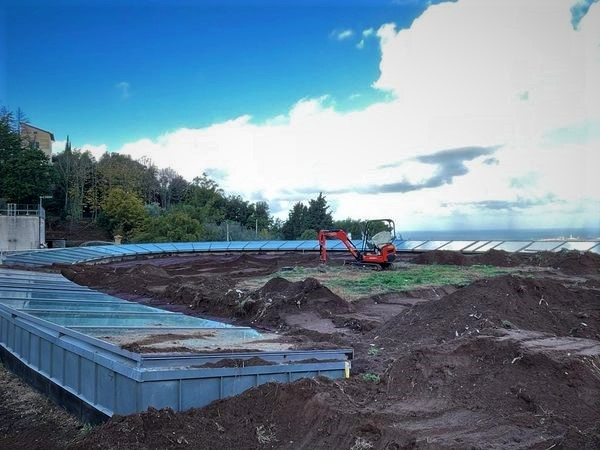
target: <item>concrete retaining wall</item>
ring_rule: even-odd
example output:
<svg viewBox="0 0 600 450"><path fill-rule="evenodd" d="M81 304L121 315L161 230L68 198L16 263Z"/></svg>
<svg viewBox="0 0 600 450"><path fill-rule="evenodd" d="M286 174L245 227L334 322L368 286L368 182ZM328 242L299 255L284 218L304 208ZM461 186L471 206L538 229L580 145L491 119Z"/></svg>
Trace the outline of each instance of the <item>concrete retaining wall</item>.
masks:
<svg viewBox="0 0 600 450"><path fill-rule="evenodd" d="M18 215L20 216L12 216L0 215L0 250L4 251L40 249L40 242L45 242L45 238L44 219L36 215L28 216Z"/></svg>

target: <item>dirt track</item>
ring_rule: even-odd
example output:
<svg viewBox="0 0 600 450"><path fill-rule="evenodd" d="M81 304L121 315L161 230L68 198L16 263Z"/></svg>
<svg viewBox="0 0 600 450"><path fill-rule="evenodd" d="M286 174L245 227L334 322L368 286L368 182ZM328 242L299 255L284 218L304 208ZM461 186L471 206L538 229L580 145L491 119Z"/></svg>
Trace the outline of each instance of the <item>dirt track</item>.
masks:
<svg viewBox="0 0 600 450"><path fill-rule="evenodd" d="M220 255L215 262L207 255L182 258L177 257L95 266L71 266L62 270L69 278L137 301L224 320L275 329L300 346L350 345L356 352L350 381L304 380L289 385L267 384L201 409L180 413L153 410L132 416L114 418L77 444L78 448L324 448L368 449L373 448L600 448L600 263L593 257L578 261L574 252L548 263L544 256L503 265L527 264L536 268L520 267L517 272L477 281L467 286L426 287L363 298L349 303L313 278L295 282L275 277L256 290L236 292L236 286L246 286L243 281L270 274L283 267L294 266L318 267L315 255ZM463 265L462 256L444 254L436 258L453 259ZM489 258L509 257L494 253Z"/></svg>

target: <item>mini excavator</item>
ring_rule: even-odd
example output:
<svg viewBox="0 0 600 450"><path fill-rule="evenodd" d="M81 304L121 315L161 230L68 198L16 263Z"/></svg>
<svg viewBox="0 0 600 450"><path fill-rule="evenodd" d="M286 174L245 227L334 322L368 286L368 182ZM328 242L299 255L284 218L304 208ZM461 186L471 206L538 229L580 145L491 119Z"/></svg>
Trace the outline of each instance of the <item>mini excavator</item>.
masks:
<svg viewBox="0 0 600 450"><path fill-rule="evenodd" d="M343 229L320 230L318 234L318 239L320 247L320 258L323 263L327 263L327 250L326 248L327 238L335 238L341 240L355 260L353 263L364 267L369 267L379 270L390 267L396 256L396 249L393 243L396 237L394 220L388 219L379 219L375 220L367 221L364 228L362 242L362 248L359 250L349 238L347 233ZM385 229L376 233L371 236L377 224L385 223Z"/></svg>

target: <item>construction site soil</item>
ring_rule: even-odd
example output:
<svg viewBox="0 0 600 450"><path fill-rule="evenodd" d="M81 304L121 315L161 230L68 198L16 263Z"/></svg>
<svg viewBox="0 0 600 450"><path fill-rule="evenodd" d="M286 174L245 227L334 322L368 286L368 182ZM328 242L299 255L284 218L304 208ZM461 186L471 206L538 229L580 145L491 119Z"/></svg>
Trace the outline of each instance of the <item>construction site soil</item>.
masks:
<svg viewBox="0 0 600 450"><path fill-rule="evenodd" d="M240 395L179 414L167 409L114 418L83 436L75 433L70 446L80 449L204 448L208 449L335 448L354 450L416 448L436 449L521 448L546 449L600 449L600 256L576 253L517 255L494 252L474 257L450 252L429 252L415 257L413 263L465 265L486 264L517 268L516 272L476 281L466 286L426 287L369 296L350 302L337 295L315 277L293 282L285 279L285 269L296 266L317 268L319 264L316 254L220 254L133 260L97 265L54 267L73 281L135 301L185 313L272 330L299 347L343 346L355 349L351 379L333 381L321 378L286 384L269 383L249 390ZM256 290L240 289L241 281L270 274L274 276ZM224 360L220 363L234 368L240 361ZM411 264L403 262L393 269L400 271ZM259 356L248 363L262 364ZM34 426L29 432L33 436L39 431ZM342 264L339 257L332 264Z"/></svg>

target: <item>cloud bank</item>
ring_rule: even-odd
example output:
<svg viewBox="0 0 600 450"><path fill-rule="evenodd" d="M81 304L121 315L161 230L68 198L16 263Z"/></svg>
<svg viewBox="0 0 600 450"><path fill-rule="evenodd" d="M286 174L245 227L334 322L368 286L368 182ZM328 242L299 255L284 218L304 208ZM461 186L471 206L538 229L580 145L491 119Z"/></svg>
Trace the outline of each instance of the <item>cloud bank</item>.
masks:
<svg viewBox="0 0 600 450"><path fill-rule="evenodd" d="M308 193L323 191L336 206L335 217L393 216L405 228L444 226L467 213L474 226L501 227L509 211L522 211L511 218L511 226L539 226L541 216L545 226L600 225L600 213L589 205L600 198L598 131L600 124L600 7L587 1L573 11L574 2L558 0L463 0L431 6L406 29L398 30L394 24L385 24L366 36L378 39L381 55L378 77L372 88L387 92L392 100L372 104L359 111L338 111L329 97L299 100L288 112L263 123L256 123L247 115L199 129L184 128L158 136L125 144L119 151L136 157L149 156L158 166L174 168L189 180L208 169L219 172L219 182L226 190L269 201L282 218L293 201L305 200ZM337 40L352 37L345 29L336 33ZM536 183L510 181L534 177ZM565 139L571 131L577 138Z"/></svg>

